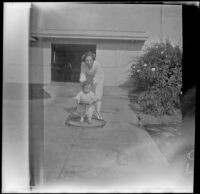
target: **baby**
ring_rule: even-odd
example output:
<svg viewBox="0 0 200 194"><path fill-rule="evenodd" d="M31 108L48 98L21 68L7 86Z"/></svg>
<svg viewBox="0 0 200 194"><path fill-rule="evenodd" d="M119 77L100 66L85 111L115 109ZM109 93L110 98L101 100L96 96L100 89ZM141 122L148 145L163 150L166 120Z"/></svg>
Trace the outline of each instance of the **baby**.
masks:
<svg viewBox="0 0 200 194"><path fill-rule="evenodd" d="M91 90L91 84L87 81L86 81L82 83L82 90L77 94L75 98L77 102L77 113L81 114L80 115L80 122L84 122L84 117L87 117L88 123L91 123L92 117L94 111L94 107L93 103L97 102L96 101L96 98L94 93Z"/></svg>

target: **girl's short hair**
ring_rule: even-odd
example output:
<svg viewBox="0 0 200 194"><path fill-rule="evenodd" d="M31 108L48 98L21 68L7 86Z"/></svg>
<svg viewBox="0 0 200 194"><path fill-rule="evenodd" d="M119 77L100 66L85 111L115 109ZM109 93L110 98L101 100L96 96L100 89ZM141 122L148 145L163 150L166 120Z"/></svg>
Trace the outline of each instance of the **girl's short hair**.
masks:
<svg viewBox="0 0 200 194"><path fill-rule="evenodd" d="M96 54L91 51L90 51L86 52L86 53L82 55L81 60L84 61L85 61L86 57L91 56L94 61L96 57Z"/></svg>
<svg viewBox="0 0 200 194"><path fill-rule="evenodd" d="M90 82L86 80L86 81L83 82L81 86L82 88L83 90L85 86L90 85L92 84Z"/></svg>

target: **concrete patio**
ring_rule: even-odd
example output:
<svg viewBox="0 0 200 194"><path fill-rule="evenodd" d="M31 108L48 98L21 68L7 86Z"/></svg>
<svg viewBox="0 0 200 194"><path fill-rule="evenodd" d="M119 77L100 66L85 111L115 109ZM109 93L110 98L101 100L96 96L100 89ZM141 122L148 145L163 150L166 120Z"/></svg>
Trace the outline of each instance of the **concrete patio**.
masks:
<svg viewBox="0 0 200 194"><path fill-rule="evenodd" d="M104 93L102 107L102 115L107 123L103 128L78 128L66 126L65 121L70 114L67 110L75 106L75 102L73 98L80 89L79 83L67 83L53 84L43 86L46 98L32 98L31 103L38 112L38 116L34 118L35 125L38 126L39 115L43 114L44 118L43 125L44 123L44 180L43 185L36 187L34 191L45 192L97 192L120 192L147 191L185 192L192 190L192 184L183 179L183 174L179 170L180 164L174 167L170 166L167 160L158 148L156 144L148 133L136 125L138 121L134 112L130 109L127 94L128 91L124 88L116 87L104 87ZM14 142L6 142L7 147L15 142L15 150L10 150L13 156L18 152L21 142L16 142L16 136L25 135L20 131L24 124L19 122L21 117L18 113L23 106L22 96L18 96L17 91L15 95L8 93L5 95L4 108L4 126L7 126L6 131Z"/></svg>
<svg viewBox="0 0 200 194"><path fill-rule="evenodd" d="M168 189L176 187L181 189L182 184L181 175L174 175L167 160L159 150L155 143L147 132L137 127L137 117L128 105L129 103L126 89L118 87L104 87L104 93L102 107L102 116L108 123L102 128L97 128L91 129L70 127L65 125L65 120L71 114L65 110L75 106L75 102L73 98L80 89L80 85L76 83L64 83L66 84L44 86L44 90L50 94L51 98L44 100L44 110L45 148L44 167L45 183L48 185L62 185L69 186L74 184L78 184L78 189L82 185L92 189L95 184L103 188L108 188L114 185L124 184L133 187L137 187L142 184L150 187L155 184L155 187L165 187Z"/></svg>

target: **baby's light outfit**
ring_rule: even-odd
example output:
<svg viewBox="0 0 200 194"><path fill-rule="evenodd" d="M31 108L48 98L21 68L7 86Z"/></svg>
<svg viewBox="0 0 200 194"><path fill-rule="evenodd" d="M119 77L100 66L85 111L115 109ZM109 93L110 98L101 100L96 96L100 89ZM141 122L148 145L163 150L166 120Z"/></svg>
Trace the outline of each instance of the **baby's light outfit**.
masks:
<svg viewBox="0 0 200 194"><path fill-rule="evenodd" d="M81 116L82 117L86 116L90 118L92 118L92 117L94 110L94 105L92 105L92 101L93 103L96 99L96 98L95 94L91 91L90 92L86 94L82 91L81 91L76 95L75 99L77 99L78 103L77 110L77 114L78 112Z"/></svg>

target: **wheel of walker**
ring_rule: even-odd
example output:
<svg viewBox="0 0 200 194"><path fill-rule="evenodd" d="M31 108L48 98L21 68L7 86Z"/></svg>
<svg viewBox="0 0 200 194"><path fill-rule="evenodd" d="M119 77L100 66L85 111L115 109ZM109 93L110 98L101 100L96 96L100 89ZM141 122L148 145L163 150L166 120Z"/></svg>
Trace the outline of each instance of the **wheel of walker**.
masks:
<svg viewBox="0 0 200 194"><path fill-rule="evenodd" d="M69 126L77 127L86 128L101 128L105 126L106 125L106 121L105 120L101 120L96 118L93 118L91 123L86 122L88 121L80 122L80 117L76 116L73 115L72 117L72 115L70 116L66 119L66 123L65 124Z"/></svg>

